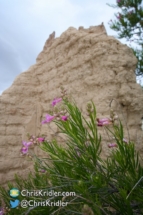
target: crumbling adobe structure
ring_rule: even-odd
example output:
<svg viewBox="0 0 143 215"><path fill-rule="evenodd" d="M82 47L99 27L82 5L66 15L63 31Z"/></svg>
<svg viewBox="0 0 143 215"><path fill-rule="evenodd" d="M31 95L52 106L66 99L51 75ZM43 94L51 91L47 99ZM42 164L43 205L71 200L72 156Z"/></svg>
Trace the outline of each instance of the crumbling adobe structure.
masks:
<svg viewBox="0 0 143 215"><path fill-rule="evenodd" d="M96 105L98 117L109 117L110 105L114 108L121 119L125 127L125 138L128 138L127 126L130 133L130 138L137 140L136 144L138 149L143 151L142 140L141 119L143 115L143 95L142 88L136 82L135 71L137 60L132 51L127 45L124 45L112 36L108 36L103 24L98 26L92 26L85 30L82 26L78 29L71 27L66 30L59 38L55 38L55 31L51 34L45 44L43 51L38 55L36 64L30 67L27 71L22 73L16 78L11 87L4 91L0 98L0 185L13 180L15 172L25 177L32 167L32 164L21 156L19 152L22 146L22 140L26 140L27 133L35 135L43 134L52 135L52 131L48 129L48 125L42 125L41 122L50 109L52 99L58 96L59 90L61 85L65 87L72 95L77 102L78 106L85 110L86 103L92 99ZM105 134L102 141L103 147L103 155L107 157L108 151L106 144L107 138ZM35 148L35 153L39 153L38 148ZM102 133L102 127L99 131Z"/></svg>

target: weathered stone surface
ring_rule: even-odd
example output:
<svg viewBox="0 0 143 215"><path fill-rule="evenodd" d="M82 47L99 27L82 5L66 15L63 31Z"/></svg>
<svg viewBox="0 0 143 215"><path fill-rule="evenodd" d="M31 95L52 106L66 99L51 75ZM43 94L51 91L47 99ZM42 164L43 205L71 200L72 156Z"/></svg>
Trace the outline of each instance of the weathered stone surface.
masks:
<svg viewBox="0 0 143 215"><path fill-rule="evenodd" d="M114 108L124 124L126 134L125 137L128 138L128 129L130 134L130 138L137 141L137 148L143 151L142 141L141 118L143 115L143 92L140 86L136 82L134 71L137 63L137 61L130 48L122 44L113 37L107 35L104 25L93 26L88 29L81 27L78 29L71 27L58 38L55 38L55 31L51 34L45 44L43 51L38 55L36 64L30 67L27 71L20 74L15 80L10 88L3 92L0 98L0 185L13 179L15 173L20 173L24 178L31 169L31 163L22 158L19 152L22 140L26 140L27 133L35 135L46 134L48 138L54 135L52 130L56 128L51 123L51 128L46 125L41 125L41 121L51 108L51 103L52 99L58 96L60 86L63 85L70 92L85 113L85 106L88 101L92 99L95 103L97 109L98 117L109 117L110 105ZM107 135L103 132L103 157L108 155L107 143L108 139ZM35 152L40 155L38 148L34 148ZM101 127L98 132L102 133L103 129Z"/></svg>

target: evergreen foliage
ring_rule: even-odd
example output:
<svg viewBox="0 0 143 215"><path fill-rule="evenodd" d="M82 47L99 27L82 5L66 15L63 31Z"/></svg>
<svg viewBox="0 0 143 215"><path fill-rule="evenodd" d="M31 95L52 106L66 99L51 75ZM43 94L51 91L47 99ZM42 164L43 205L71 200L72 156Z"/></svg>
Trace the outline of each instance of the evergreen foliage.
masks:
<svg viewBox="0 0 143 215"><path fill-rule="evenodd" d="M120 12L119 12L115 14L116 20L112 21L111 19L109 23L110 27L110 28L118 32L118 37L119 39L126 38L126 40L134 43L135 45L136 43L136 48L132 47L132 49L134 53L138 60L137 68L136 69L136 76L138 76L143 75L143 9L142 0L117 0L116 5L113 5L107 4L112 7L119 9Z"/></svg>

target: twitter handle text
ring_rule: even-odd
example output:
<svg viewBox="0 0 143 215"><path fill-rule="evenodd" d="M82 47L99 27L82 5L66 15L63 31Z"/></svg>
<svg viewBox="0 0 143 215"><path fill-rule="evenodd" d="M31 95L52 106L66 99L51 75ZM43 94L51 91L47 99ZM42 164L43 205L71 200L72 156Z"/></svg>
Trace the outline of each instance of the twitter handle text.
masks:
<svg viewBox="0 0 143 215"><path fill-rule="evenodd" d="M49 199L45 201L28 200L22 200L21 203L20 202L22 208L32 207L45 206L50 206L48 207L52 206L63 207L67 206L68 202L64 202L60 200L56 201L50 201Z"/></svg>

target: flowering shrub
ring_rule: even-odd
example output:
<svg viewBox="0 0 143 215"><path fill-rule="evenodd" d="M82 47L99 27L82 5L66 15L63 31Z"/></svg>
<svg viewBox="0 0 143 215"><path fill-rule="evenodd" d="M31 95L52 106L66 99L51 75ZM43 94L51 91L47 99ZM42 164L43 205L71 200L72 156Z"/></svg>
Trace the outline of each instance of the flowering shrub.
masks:
<svg viewBox="0 0 143 215"><path fill-rule="evenodd" d="M23 155L27 154L30 147L31 146L33 146L42 142L44 142L45 138L46 137L36 137L32 135L32 136L29 137L29 142L23 141L22 140L23 147L21 149L21 155Z"/></svg>
<svg viewBox="0 0 143 215"><path fill-rule="evenodd" d="M1 197L6 205L5 209L6 213L11 215L18 214L39 214L43 215L52 214L58 214L63 215L67 214L72 215L78 214L85 215L100 215L105 214L112 215L119 214L124 215L143 214L143 168L140 164L139 155L135 150L134 144L129 140L125 139L122 124L112 109L109 118L99 119L96 115L96 110L94 105L92 102L87 105L87 118L83 116L81 112L74 102L71 102L63 97L60 101L57 98L52 105L55 109L57 103L64 103L64 109L52 113L52 121L54 121L62 134L65 134L65 142L67 146L66 148L57 143L56 139L48 141L43 137L30 137L30 142L23 142L23 154L26 154L27 150L33 145L39 142L39 148L48 153L47 158L40 158L33 156L35 171L33 174L30 173L26 181L16 175L15 185L8 183L8 190L16 186L20 190L24 189L31 190L40 190L49 191L53 190L57 192L74 192L75 196L55 196L49 197L45 196L35 197L26 197L27 200L32 199L36 201L46 201L47 199L55 202L60 201L68 204L65 207L57 206L44 207L40 206L35 206L24 209L19 206L17 209L9 209L9 202L10 198L7 194L7 189L1 187L0 190ZM108 142L107 144L111 151L110 156L104 159L101 159L102 147L102 138L98 133L98 126L106 129L108 133L114 137L114 143ZM48 114L45 123L50 123L49 116ZM20 202L24 198L19 195Z"/></svg>

